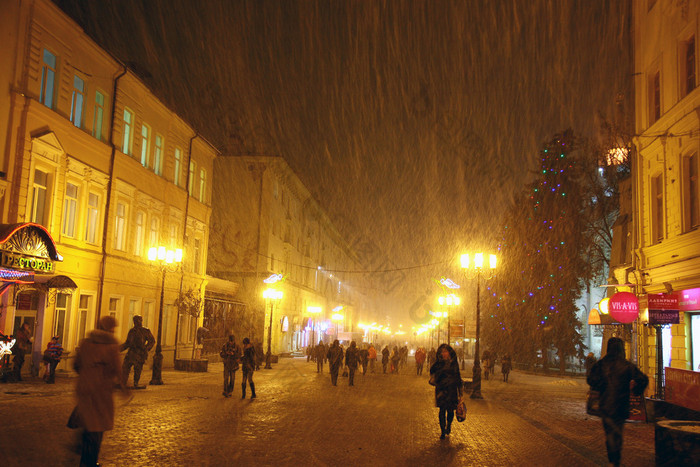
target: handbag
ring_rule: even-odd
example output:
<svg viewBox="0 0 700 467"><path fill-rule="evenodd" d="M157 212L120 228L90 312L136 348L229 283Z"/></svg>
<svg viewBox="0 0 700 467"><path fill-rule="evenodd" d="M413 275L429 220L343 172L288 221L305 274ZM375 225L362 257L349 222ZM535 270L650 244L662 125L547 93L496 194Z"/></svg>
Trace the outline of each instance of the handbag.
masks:
<svg viewBox="0 0 700 467"><path fill-rule="evenodd" d="M587 414L600 417L602 414L600 410L600 392L593 390L589 390L587 394L586 406L586 410Z"/></svg>
<svg viewBox="0 0 700 467"><path fill-rule="evenodd" d="M463 422L466 418L467 409L464 401L461 397L460 399L455 412L455 415L458 422Z"/></svg>

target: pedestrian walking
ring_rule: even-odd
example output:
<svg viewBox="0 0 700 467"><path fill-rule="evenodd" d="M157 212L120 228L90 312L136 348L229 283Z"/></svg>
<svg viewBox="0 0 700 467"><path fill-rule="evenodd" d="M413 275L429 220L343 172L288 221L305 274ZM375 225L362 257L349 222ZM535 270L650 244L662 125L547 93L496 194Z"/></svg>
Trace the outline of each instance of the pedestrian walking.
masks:
<svg viewBox="0 0 700 467"><path fill-rule="evenodd" d="M254 346L253 348L255 355L254 366L254 370L260 370L260 367L262 363L264 356L263 346L261 342L257 342Z"/></svg>
<svg viewBox="0 0 700 467"><path fill-rule="evenodd" d="M623 426L630 413L630 392L638 396L642 395L648 384L648 377L637 368L633 363L626 360L623 340L616 337L608 339L606 356L593 365L587 378L587 382L592 390L600 392L600 407L601 417L606 438L606 444L608 459L613 466L620 466L623 438Z"/></svg>
<svg viewBox="0 0 700 467"><path fill-rule="evenodd" d="M349 386L354 386L354 375L357 369L360 360L360 356L354 339L350 344L350 345L346 352L345 357L345 364L347 368L349 381Z"/></svg>
<svg viewBox="0 0 700 467"><path fill-rule="evenodd" d="M220 355L224 364L224 370L223 397L231 397L235 382L235 374L239 367L239 362L241 358L241 350L235 341L235 336L231 334L222 347Z"/></svg>
<svg viewBox="0 0 700 467"><path fill-rule="evenodd" d="M595 357L593 352L589 352L586 357L584 362L585 368L585 374L587 378L589 376L592 367L596 362L597 361Z"/></svg>
<svg viewBox="0 0 700 467"><path fill-rule="evenodd" d="M399 366L401 357L400 354L399 348L395 345L390 356L391 368L391 373L395 373L398 374L399 372Z"/></svg>
<svg viewBox="0 0 700 467"><path fill-rule="evenodd" d="M139 386L139 382L143 366L148 356L148 353L155 344L155 340L150 330L142 326L142 316L135 315L133 318L133 326L129 331L126 340L119 348L120 351L127 350L127 353L124 359L122 367L122 375L125 387L129 376L132 365L134 369L133 384L134 389L144 389L146 386Z"/></svg>
<svg viewBox="0 0 700 467"><path fill-rule="evenodd" d="M31 353L32 347L31 334L31 328L28 322L25 321L17 331L14 336L16 340L15 344L12 348L12 352L14 356L13 360L14 380L17 381L22 381L21 370L25 360L25 356L27 353Z"/></svg>
<svg viewBox="0 0 700 467"><path fill-rule="evenodd" d="M370 372L373 373L375 372L375 366L377 358L377 354L376 350L373 345L374 344L370 344L368 351L368 358L369 362Z"/></svg>
<svg viewBox="0 0 700 467"><path fill-rule="evenodd" d="M245 399L246 395L246 384L249 383L251 391L251 399L256 398L255 385L253 379L253 374L256 368L257 362L256 356L257 354L255 349L247 337L242 340L243 345L243 349L241 361L243 382L242 380L242 399Z"/></svg>
<svg viewBox="0 0 700 467"><path fill-rule="evenodd" d="M323 373L323 368L326 357L326 348L322 340L320 340L318 345L315 348L315 355L317 366L317 373Z"/></svg>
<svg viewBox="0 0 700 467"><path fill-rule="evenodd" d="M445 436L450 434L451 430L451 425L454 418L455 411L462 397L462 382L459 367L454 349L447 344L442 344L438 347L437 354L437 361L431 366L430 371L431 378L435 384L435 401L436 405L439 409L439 422L441 430L441 434L440 439L445 439Z"/></svg>
<svg viewBox="0 0 700 467"><path fill-rule="evenodd" d="M331 374L331 381L333 386L337 386L337 381L338 375L343 358L343 351L340 345L338 340L336 339L329 348L327 353L327 357L329 365L329 369Z"/></svg>
<svg viewBox="0 0 700 467"><path fill-rule="evenodd" d="M436 360L436 352L435 348L431 348L427 355L427 360L428 366L430 369L435 362Z"/></svg>
<svg viewBox="0 0 700 467"><path fill-rule="evenodd" d="M402 368L406 366L407 362L408 354L408 347L404 346L399 348L400 363L400 367Z"/></svg>
<svg viewBox="0 0 700 467"><path fill-rule="evenodd" d="M60 361L63 352L63 348L60 342L60 336L57 335L52 337L48 344L43 356L43 360L46 365L46 371L44 375L44 378L47 384L55 384L55 371L57 366Z"/></svg>
<svg viewBox="0 0 700 467"><path fill-rule="evenodd" d="M419 347L416 351L415 355L416 371L418 376L421 376L422 374L424 363L426 358L426 354L425 350L421 347Z"/></svg>
<svg viewBox="0 0 700 467"><path fill-rule="evenodd" d="M367 348L363 346L363 348L359 350L359 361L362 367L362 375L366 375L368 364L369 352Z"/></svg>
<svg viewBox="0 0 700 467"><path fill-rule="evenodd" d="M504 382L508 382L508 380L509 374L512 368L512 363L510 355L507 353L502 357L501 362L501 369L503 376L503 380Z"/></svg>
<svg viewBox="0 0 700 467"><path fill-rule="evenodd" d="M386 374L387 370L387 366L389 362L390 350L389 352L388 346L384 345L386 346L382 349L382 359L383 373Z"/></svg>
<svg viewBox="0 0 700 467"><path fill-rule="evenodd" d="M114 334L114 329L118 323L112 316L103 316L98 322L97 329L92 331L80 342L74 364L74 369L79 373L76 389L77 405L71 418L83 429L80 466L97 466L101 444L104 432L112 429L114 424L114 406L113 393L115 384L120 384L124 394L128 395L121 376L121 364L119 354L119 344Z"/></svg>

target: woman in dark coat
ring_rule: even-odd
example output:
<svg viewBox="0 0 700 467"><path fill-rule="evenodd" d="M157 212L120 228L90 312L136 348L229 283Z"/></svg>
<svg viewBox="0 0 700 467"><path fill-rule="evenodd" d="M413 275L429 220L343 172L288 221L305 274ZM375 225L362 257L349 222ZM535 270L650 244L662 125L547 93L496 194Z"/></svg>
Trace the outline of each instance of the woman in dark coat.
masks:
<svg viewBox="0 0 700 467"><path fill-rule="evenodd" d="M436 355L437 359L430 369L430 374L435 382L435 393L436 407L439 407L439 420L441 431L441 440L451 433L451 426L458 403L462 396L462 382L458 363L456 353L452 347L447 344L441 344L438 349Z"/></svg>
<svg viewBox="0 0 700 467"><path fill-rule="evenodd" d="M600 407L602 421L606 436L606 445L609 462L616 466L620 465L622 445L622 432L625 420L630 416L630 391L637 395L642 395L648 384L648 377L639 370L636 365L626 360L625 355L624 340L614 337L608 340L606 356L593 365L587 379L589 385L591 389L600 393Z"/></svg>

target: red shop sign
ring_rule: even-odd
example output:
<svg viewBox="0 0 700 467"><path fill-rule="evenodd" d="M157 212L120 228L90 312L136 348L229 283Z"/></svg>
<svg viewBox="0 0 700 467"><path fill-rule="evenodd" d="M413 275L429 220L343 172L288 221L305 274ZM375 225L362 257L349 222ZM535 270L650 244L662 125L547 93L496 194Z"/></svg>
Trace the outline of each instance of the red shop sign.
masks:
<svg viewBox="0 0 700 467"><path fill-rule="evenodd" d="M610 315L619 323L630 323L636 320L639 314L639 303L637 297L633 293L627 292L617 292L609 301L608 307Z"/></svg>

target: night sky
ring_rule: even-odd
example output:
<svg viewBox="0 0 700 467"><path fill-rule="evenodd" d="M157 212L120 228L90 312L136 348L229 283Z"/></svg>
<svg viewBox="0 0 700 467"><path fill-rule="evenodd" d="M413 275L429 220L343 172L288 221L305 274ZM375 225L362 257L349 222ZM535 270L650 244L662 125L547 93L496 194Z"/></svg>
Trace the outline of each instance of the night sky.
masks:
<svg viewBox="0 0 700 467"><path fill-rule="evenodd" d="M96 41L133 67L157 94L227 155L260 154L283 156L366 261L368 275L380 290L394 297L395 309L386 311L399 317L431 286L431 279L450 274L463 247L494 249L505 205L532 175L539 145L567 127L582 135L594 136L600 114L609 119L632 118L629 102L632 86L628 1L502 0L444 1L332 1L56 0ZM371 269L395 269L394 273L370 274Z"/></svg>

